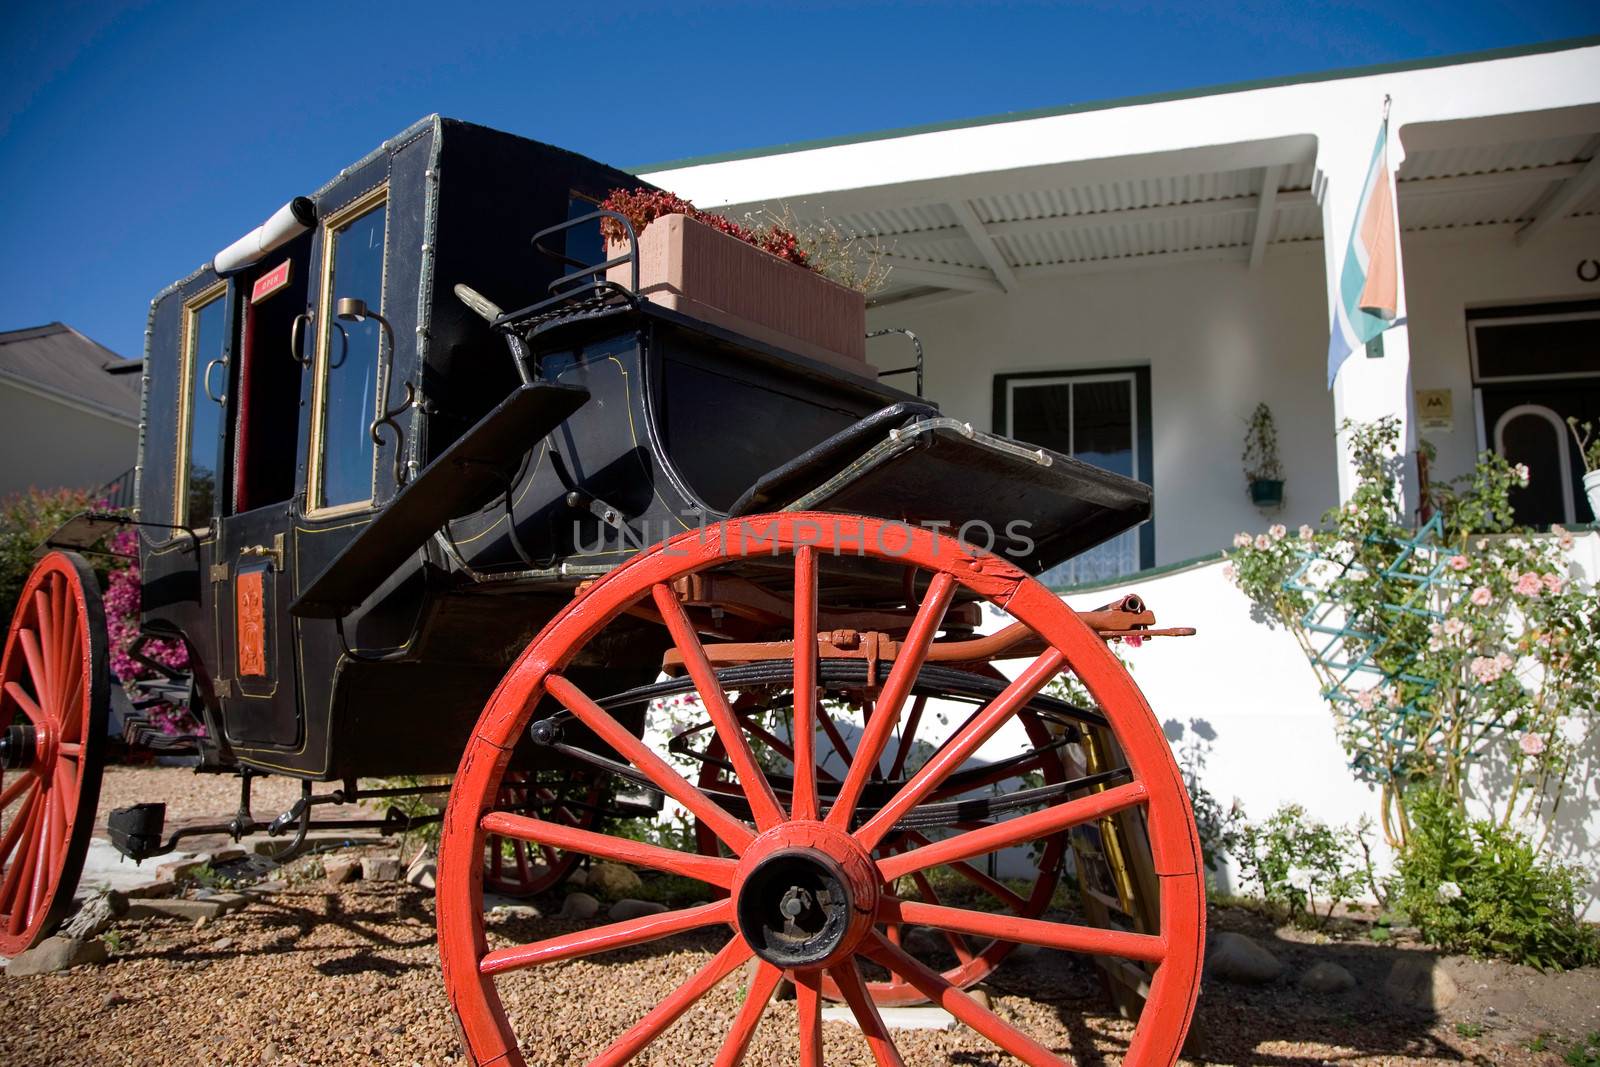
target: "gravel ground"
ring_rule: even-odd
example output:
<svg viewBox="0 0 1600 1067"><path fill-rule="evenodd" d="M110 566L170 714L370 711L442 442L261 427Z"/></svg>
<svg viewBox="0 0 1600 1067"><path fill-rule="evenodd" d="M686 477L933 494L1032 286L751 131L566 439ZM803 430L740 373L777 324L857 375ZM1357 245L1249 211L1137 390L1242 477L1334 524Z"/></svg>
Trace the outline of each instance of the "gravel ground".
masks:
<svg viewBox="0 0 1600 1067"><path fill-rule="evenodd" d="M118 922L110 964L39 978L0 979L0 1064L285 1064L440 1064L463 1063L437 968L432 894L400 883L326 884L306 860L283 889L202 927L168 918ZM1263 988L1210 983L1201 997L1188 1064L1216 1064L1560 1064L1567 1034L1600 1022L1600 971L1549 977L1502 965L1446 960L1463 989L1462 999L1442 1018L1391 1011L1379 995L1383 972L1401 947L1346 942L1318 945L1232 909L1212 915L1214 928L1240 929L1270 945L1295 974L1313 959L1334 958L1357 975L1362 988L1339 998L1297 994L1289 976ZM583 1063L709 959L726 938L704 933L510 975L499 987L532 1065ZM1090 965L1077 957L1041 951L1005 965L989 984L997 1011L1054 1049L1089 1064L1118 1062L1131 1028L1110 1010ZM181 818L230 811L237 797L234 781L171 771L115 769L108 774L103 809L136 800L168 799ZM743 996L743 971L736 971L636 1062L679 1067L710 1062ZM916 1066L1014 1064L968 1030L947 1032L896 1032L905 1061ZM746 1062L789 1065L797 1056L793 1003L771 1004ZM490 940L498 946L573 931L577 924L547 917L493 923ZM846 1024L824 1026L829 1066L872 1063L860 1034ZM266 780L258 792L260 813L274 811L298 791ZM1551 1032L1549 1051L1530 1052L1524 1044L1539 1032ZM1495 997L1515 986L1516 1002Z"/></svg>

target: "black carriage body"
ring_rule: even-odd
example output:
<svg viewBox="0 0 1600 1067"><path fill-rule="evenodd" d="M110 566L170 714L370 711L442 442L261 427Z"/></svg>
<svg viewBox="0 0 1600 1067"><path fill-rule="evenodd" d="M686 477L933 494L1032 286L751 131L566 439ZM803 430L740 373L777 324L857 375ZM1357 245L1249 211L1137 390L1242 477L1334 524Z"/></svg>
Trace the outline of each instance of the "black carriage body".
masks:
<svg viewBox="0 0 1600 1067"><path fill-rule="evenodd" d="M822 364L632 298L494 329L451 292L461 282L505 307L535 302L566 267L536 252L530 239L636 179L570 153L465 123L432 117L393 139L311 197L316 225L225 279L209 267L166 291L151 305L138 495L141 522L194 526L192 533L140 526L144 629L189 643L208 762L319 779L450 772L484 703L515 657L582 583L665 537L736 514L794 508L854 511L908 522L1027 521L1036 536L1020 563L1037 571L1149 516L1148 489L1074 461L974 432L872 376ZM650 681L658 675L666 634L644 622L570 668L596 696ZM903 595L898 576L860 575L842 561L838 588L887 603ZM359 318L335 319L344 297L358 297L393 327L393 369L384 374L380 333ZM566 232L566 254L593 264L600 256L596 233L586 226ZM352 406L336 376L366 367ZM507 348L525 348L524 377Z"/></svg>

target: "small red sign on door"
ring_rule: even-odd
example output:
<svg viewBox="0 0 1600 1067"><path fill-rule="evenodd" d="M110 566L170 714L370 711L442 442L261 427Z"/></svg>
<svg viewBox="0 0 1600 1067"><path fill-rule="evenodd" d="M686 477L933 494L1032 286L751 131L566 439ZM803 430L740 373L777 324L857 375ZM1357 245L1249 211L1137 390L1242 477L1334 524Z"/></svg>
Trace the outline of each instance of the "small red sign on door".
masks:
<svg viewBox="0 0 1600 1067"><path fill-rule="evenodd" d="M238 672L240 676L263 676L267 674L264 653L265 636L263 570L258 569L238 573L236 579L236 639Z"/></svg>
<svg viewBox="0 0 1600 1067"><path fill-rule="evenodd" d="M251 303L256 304L286 287L290 279L291 261L286 259L276 267L259 277L252 286Z"/></svg>

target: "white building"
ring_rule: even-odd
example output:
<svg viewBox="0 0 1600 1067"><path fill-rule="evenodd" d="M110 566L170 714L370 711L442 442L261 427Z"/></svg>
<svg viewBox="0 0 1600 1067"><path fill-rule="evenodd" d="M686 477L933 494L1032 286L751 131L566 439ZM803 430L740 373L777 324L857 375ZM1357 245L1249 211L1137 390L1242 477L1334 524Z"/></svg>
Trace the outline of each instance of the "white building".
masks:
<svg viewBox="0 0 1600 1067"><path fill-rule="evenodd" d="M1560 419L1600 416L1600 39L1015 114L663 164L642 177L729 216L780 207L882 238L895 268L870 324L912 328L927 345L927 392L950 415L1086 457L1152 483L1155 520L1060 578L1080 607L1102 602L1085 581L1143 592L1163 623L1201 626L1197 639L1154 642L1134 654L1135 675L1173 735L1206 751L1205 779L1224 802L1236 795L1257 818L1289 797L1338 822L1375 809L1373 796L1351 780L1314 678L1293 640L1251 621L1247 601L1221 578L1216 558L1236 531L1317 521L1347 487L1333 429L1343 419L1397 415L1416 437L1414 389L1449 411L1421 432L1439 451L1430 476L1446 480L1469 470L1478 450L1493 448L1534 468L1534 484L1517 502L1524 523L1593 522L1578 482L1583 469ZM1403 325L1384 334L1381 358L1350 357L1331 392L1326 379L1330 308L1386 99L1390 100L1389 160L1397 179ZM1263 513L1250 504L1240 463L1245 417L1263 400L1276 415L1287 486L1283 508ZM1561 853L1600 866L1600 756L1595 754L1567 802ZM1592 578L1600 568L1600 534L1582 538L1575 566ZM870 355L882 367L908 362L888 337Z"/></svg>

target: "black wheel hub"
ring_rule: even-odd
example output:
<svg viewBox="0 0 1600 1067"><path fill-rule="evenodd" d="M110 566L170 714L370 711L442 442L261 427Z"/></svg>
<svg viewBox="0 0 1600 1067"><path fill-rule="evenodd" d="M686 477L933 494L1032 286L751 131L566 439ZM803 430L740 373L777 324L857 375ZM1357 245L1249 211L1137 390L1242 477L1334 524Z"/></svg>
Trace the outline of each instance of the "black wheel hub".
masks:
<svg viewBox="0 0 1600 1067"><path fill-rule="evenodd" d="M784 968L815 965L830 957L845 936L853 903L842 871L827 855L808 849L778 851L761 862L746 878L740 890L736 910L740 930L754 952L764 960Z"/></svg>
<svg viewBox="0 0 1600 1067"><path fill-rule="evenodd" d="M0 735L0 768L11 770L27 767L33 762L36 752L36 738L34 726L25 724L15 724L8 727Z"/></svg>

